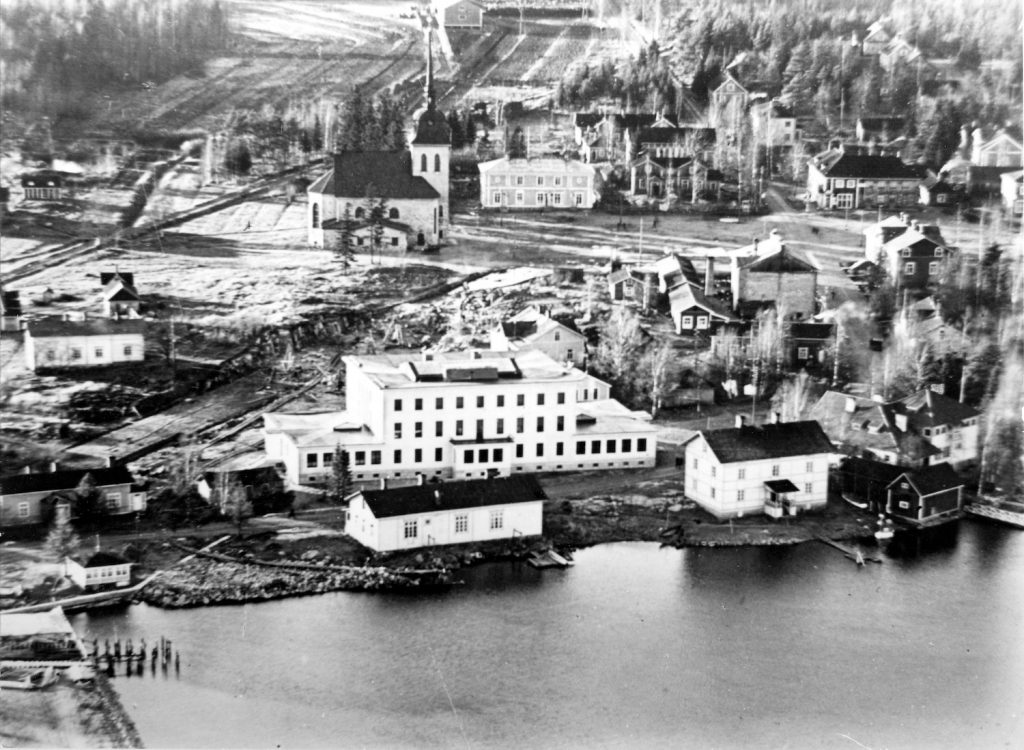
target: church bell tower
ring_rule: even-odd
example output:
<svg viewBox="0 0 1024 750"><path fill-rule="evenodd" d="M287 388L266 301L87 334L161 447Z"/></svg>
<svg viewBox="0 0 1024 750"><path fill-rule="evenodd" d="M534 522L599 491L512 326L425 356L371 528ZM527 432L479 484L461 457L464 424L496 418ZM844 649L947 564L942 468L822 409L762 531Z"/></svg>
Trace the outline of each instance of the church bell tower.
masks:
<svg viewBox="0 0 1024 750"><path fill-rule="evenodd" d="M410 145L413 175L423 177L440 195L442 211L439 223L447 227L449 219L449 169L451 146L451 132L443 113L437 109L433 75L431 32L429 27L425 29L427 62L427 69L424 89L427 108L418 116L415 135Z"/></svg>

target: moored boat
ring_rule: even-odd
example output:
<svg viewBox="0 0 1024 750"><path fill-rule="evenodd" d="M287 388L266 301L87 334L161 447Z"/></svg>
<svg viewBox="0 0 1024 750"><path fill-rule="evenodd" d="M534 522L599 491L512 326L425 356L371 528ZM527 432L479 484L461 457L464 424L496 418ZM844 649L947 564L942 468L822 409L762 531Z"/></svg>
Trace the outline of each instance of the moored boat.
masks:
<svg viewBox="0 0 1024 750"><path fill-rule="evenodd" d="M0 689L7 689L30 690L42 689L54 683L57 678L56 672L52 666L41 668L25 668L6 665L0 668Z"/></svg>

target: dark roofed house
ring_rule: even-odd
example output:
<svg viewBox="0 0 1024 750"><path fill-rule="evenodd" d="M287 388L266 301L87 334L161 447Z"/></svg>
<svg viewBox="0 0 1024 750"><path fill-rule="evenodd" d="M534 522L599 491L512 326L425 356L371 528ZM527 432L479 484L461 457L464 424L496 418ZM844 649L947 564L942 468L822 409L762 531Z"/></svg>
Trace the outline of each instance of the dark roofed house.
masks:
<svg viewBox="0 0 1024 750"><path fill-rule="evenodd" d="M0 330L5 331L21 331L23 311L20 296L20 292L16 290L0 292Z"/></svg>
<svg viewBox="0 0 1024 750"><path fill-rule="evenodd" d="M350 500L345 532L370 549L383 552L538 535L542 533L543 505L546 496L533 475L519 474L513 476L455 482L423 484L399 488L362 491Z"/></svg>
<svg viewBox="0 0 1024 750"><path fill-rule="evenodd" d="M124 587L130 585L132 563L118 554L106 551L98 551L89 557L83 563L72 557L65 558L65 567L66 575L83 589L106 587Z"/></svg>
<svg viewBox="0 0 1024 750"><path fill-rule="evenodd" d="M929 527L959 519L962 513L962 496L963 482L947 463L904 471L888 485L888 493L886 509L887 514L899 523L915 528Z"/></svg>
<svg viewBox="0 0 1024 750"><path fill-rule="evenodd" d="M831 323L814 323L794 322L788 326L785 335L786 347L788 352L789 366L796 368L812 368L824 363L826 351L834 344L835 326Z"/></svg>
<svg viewBox="0 0 1024 750"><path fill-rule="evenodd" d="M741 417L737 417L737 427L697 432L685 445L685 494L718 518L728 518L763 512L776 518L822 507L827 503L829 458L834 448L816 421L775 422L758 426L745 426Z"/></svg>
<svg viewBox="0 0 1024 750"><path fill-rule="evenodd" d="M141 320L117 320L105 319L67 320L60 318L49 318L30 322L25 335L25 354L27 367L34 370L52 368L101 366L119 363L144 361L145 355L145 323Z"/></svg>
<svg viewBox="0 0 1024 750"><path fill-rule="evenodd" d="M884 512L888 501L888 486L904 472L905 468L869 458L847 457L840 462L838 474L841 484L841 492L844 499L856 506L877 514Z"/></svg>
<svg viewBox="0 0 1024 750"><path fill-rule="evenodd" d="M867 154L862 148L840 146L817 155L808 162L808 199L820 208L834 209L883 208L915 205L919 198L918 185L925 176L922 168L906 164L897 157L886 154Z"/></svg>
<svg viewBox="0 0 1024 750"><path fill-rule="evenodd" d="M74 498L95 489L103 497L110 514L121 514L144 511L146 506L146 494L135 487L131 472L124 465L109 468L81 469L17 474L0 477L0 527L36 524L48 521L57 497L70 497L74 506Z"/></svg>

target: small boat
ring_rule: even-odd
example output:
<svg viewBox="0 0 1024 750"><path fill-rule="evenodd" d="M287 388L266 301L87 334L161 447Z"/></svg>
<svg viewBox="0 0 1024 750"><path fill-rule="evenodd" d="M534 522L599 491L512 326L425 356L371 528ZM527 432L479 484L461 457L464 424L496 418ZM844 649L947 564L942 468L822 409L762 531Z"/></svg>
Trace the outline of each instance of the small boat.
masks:
<svg viewBox="0 0 1024 750"><path fill-rule="evenodd" d="M868 502L858 500L848 493L843 492L841 495L842 499L851 505L859 509L863 510L868 508Z"/></svg>
<svg viewBox="0 0 1024 750"><path fill-rule="evenodd" d="M5 666L0 669L0 689L34 690L46 688L57 680L57 674L52 666L43 668L24 668L9 666Z"/></svg>
<svg viewBox="0 0 1024 750"><path fill-rule="evenodd" d="M892 521L884 516L884 514L879 514L878 524L878 528L874 533L874 537L879 544L883 544L889 542L894 538L895 532Z"/></svg>

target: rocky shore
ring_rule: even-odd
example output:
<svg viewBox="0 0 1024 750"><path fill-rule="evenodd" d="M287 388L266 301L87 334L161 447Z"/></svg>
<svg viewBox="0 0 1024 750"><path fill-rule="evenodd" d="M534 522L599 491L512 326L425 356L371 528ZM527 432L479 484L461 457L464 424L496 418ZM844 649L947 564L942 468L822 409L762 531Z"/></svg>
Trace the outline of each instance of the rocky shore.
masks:
<svg viewBox="0 0 1024 750"><path fill-rule="evenodd" d="M332 591L371 591L410 588L432 583L439 583L440 572L433 577L381 567L329 566L268 564L256 561L216 559L208 557L196 557L167 571L143 589L139 598L146 603L165 608L180 608L272 600L285 597L324 593Z"/></svg>

